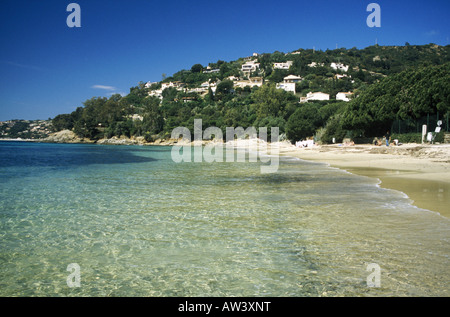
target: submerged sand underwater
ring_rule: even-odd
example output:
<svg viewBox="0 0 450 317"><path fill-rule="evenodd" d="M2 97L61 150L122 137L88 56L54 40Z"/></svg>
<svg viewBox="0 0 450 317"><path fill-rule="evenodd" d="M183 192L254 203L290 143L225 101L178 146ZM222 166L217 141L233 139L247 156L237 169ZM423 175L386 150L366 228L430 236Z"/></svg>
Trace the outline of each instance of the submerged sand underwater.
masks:
<svg viewBox="0 0 450 317"><path fill-rule="evenodd" d="M261 174L260 163L205 163L175 163L171 160L170 147L107 146L70 144L34 144L0 143L0 226L0 295L5 296L344 296L449 296L450 220L435 212L418 208L401 192L380 188L375 178L355 175L323 164L300 160L293 157L281 157L277 173ZM81 287L69 287L68 280L71 273L66 268L73 263L80 265ZM368 287L369 266L374 263L380 267L380 287Z"/></svg>

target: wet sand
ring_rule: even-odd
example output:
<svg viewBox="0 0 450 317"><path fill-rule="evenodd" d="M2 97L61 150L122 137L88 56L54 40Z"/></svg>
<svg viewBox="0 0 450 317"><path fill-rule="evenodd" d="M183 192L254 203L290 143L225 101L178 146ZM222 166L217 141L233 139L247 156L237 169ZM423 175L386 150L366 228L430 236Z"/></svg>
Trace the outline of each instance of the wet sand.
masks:
<svg viewBox="0 0 450 317"><path fill-rule="evenodd" d="M408 177L408 172L397 170L390 170L371 168L349 168L346 170L354 174L380 179L380 186L383 188L398 190L404 193L412 200L414 205L421 208L435 211L446 217L450 218L450 183L446 182L429 180L417 178Z"/></svg>
<svg viewBox="0 0 450 317"><path fill-rule="evenodd" d="M341 168L355 174L379 179L381 187L400 191L406 194L413 202L415 206L440 213L443 216L450 218L450 145L425 145L410 144L396 147L354 146L315 146L311 148L297 148L289 146L280 146L280 154L294 156L306 160L326 163L333 167Z"/></svg>

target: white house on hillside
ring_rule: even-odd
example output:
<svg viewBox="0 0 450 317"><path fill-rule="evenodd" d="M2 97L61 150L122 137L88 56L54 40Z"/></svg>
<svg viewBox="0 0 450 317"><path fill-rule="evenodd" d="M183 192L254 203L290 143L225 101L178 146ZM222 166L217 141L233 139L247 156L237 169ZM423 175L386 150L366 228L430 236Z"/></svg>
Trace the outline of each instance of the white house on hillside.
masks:
<svg viewBox="0 0 450 317"><path fill-rule="evenodd" d="M153 84L157 84L157 82L147 82L144 87L146 88L150 88Z"/></svg>
<svg viewBox="0 0 450 317"><path fill-rule="evenodd" d="M346 78L350 77L346 74L337 74L336 73L335 78L339 80L340 79Z"/></svg>
<svg viewBox="0 0 450 317"><path fill-rule="evenodd" d="M168 88L173 87L179 90L183 87L184 87L184 83L182 83L178 81L173 81L175 82L162 83L161 86L161 90L164 90Z"/></svg>
<svg viewBox="0 0 450 317"><path fill-rule="evenodd" d="M336 96L336 100L346 101L346 102L350 101L351 98L353 94L352 92L338 92Z"/></svg>
<svg viewBox="0 0 450 317"><path fill-rule="evenodd" d="M329 94L328 94L321 92L314 92L316 93L309 92L306 97L301 97L300 100L301 103L307 102L313 100L329 100L330 98Z"/></svg>
<svg viewBox="0 0 450 317"><path fill-rule="evenodd" d="M293 63L293 61L289 61L285 62L275 63L273 65L274 70L275 69L289 70L290 66L291 67Z"/></svg>
<svg viewBox="0 0 450 317"><path fill-rule="evenodd" d="M243 88L247 86L254 87L252 86L256 86L261 87L263 84L263 78L261 77L252 77L248 79L250 80L240 80L234 81L234 87L239 88Z"/></svg>
<svg viewBox="0 0 450 317"><path fill-rule="evenodd" d="M239 78L234 76L229 76L225 78L226 80L237 81L239 80Z"/></svg>
<svg viewBox="0 0 450 317"><path fill-rule="evenodd" d="M160 89L152 90L148 93L150 95L148 96L153 96L163 99L162 94L163 91L168 88L172 87L178 90L182 90L183 86L184 88L184 83L182 83L178 81L176 81L172 82L162 83ZM154 83L148 83L144 86L147 88L148 88Z"/></svg>
<svg viewBox="0 0 450 317"><path fill-rule="evenodd" d="M245 73L248 73L256 71L256 69L259 69L260 64L252 60L253 61L248 61L241 66L241 70Z"/></svg>
<svg viewBox="0 0 450 317"><path fill-rule="evenodd" d="M307 65L310 67L316 67L320 66L323 67L324 65L324 63L320 63L312 62L312 63Z"/></svg>
<svg viewBox="0 0 450 317"><path fill-rule="evenodd" d="M291 75L285 77L282 83L278 83L276 86L276 88L285 90L286 91L296 93L296 89L295 87L297 82L299 82L303 79L299 76Z"/></svg>
<svg viewBox="0 0 450 317"><path fill-rule="evenodd" d="M207 81L201 84L200 88L206 89L207 92L210 87L211 89L212 90L214 94L215 93L217 86L218 82L220 82L221 81L215 82L211 82L211 80Z"/></svg>
<svg viewBox="0 0 450 317"><path fill-rule="evenodd" d="M294 75L289 75L284 78L284 82L289 83L295 83L299 82L303 80L302 77Z"/></svg>
<svg viewBox="0 0 450 317"><path fill-rule="evenodd" d="M207 66L206 70L203 70L203 73L216 73L220 72L220 69L216 68L218 69L213 69L209 66Z"/></svg>
<svg viewBox="0 0 450 317"><path fill-rule="evenodd" d="M336 70L340 70L346 72L348 71L349 67L350 66L339 63L331 63L330 67Z"/></svg>
<svg viewBox="0 0 450 317"><path fill-rule="evenodd" d="M149 96L154 96L160 98L158 99L163 99L162 93L162 89L156 89L158 90L153 90L149 92Z"/></svg>

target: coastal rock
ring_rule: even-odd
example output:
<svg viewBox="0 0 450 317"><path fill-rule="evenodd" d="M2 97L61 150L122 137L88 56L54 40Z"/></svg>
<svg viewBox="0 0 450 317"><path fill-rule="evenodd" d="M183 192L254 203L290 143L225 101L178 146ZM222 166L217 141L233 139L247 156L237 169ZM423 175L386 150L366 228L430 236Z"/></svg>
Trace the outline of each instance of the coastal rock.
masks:
<svg viewBox="0 0 450 317"><path fill-rule="evenodd" d="M124 136L122 136L119 138L115 136L114 137L107 139L101 139L96 142L98 144L119 145L143 145L147 143L144 138L145 137L136 137L128 138Z"/></svg>
<svg viewBox="0 0 450 317"><path fill-rule="evenodd" d="M44 142L61 143L92 143L78 137L73 131L67 130L63 130L50 134L47 138L43 139Z"/></svg>
<svg viewBox="0 0 450 317"><path fill-rule="evenodd" d="M155 140L155 142L149 144L153 145L170 146L177 144L178 145L187 145L191 144L191 141L182 139L183 138L178 139L174 139L170 138L168 139L159 139Z"/></svg>

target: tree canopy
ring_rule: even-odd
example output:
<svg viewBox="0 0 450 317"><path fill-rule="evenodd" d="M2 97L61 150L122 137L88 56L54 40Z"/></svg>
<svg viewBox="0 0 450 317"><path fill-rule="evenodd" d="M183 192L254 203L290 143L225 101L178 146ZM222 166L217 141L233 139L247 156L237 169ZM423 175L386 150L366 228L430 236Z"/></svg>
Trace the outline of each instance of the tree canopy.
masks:
<svg viewBox="0 0 450 317"><path fill-rule="evenodd" d="M358 129L363 131L368 136L380 135L390 128L395 119L416 119L429 113L433 114L439 111L444 114L450 110L450 88L448 83L450 82L450 63L447 63L439 66L431 66L408 70L398 74L388 77L377 83L372 85L357 98L350 102L346 110L343 115L342 123L344 128L350 130Z"/></svg>
<svg viewBox="0 0 450 317"><path fill-rule="evenodd" d="M353 132L367 136L382 136L396 119L416 119L429 113L448 113L450 109L450 46L443 47L430 44L421 46L387 47L373 46L360 50L353 48L322 51L298 49L293 55L279 52L261 54L256 57L249 57L260 64L259 75L263 77L264 83L261 87L253 86L239 88L228 76L244 78L249 75L240 71L244 59L228 62L220 60L209 65L215 72L204 72L202 64L195 64L188 70L181 70L148 88L142 81L125 96L95 97L87 100L72 113L57 115L53 120L53 130L71 129L81 137L96 139L115 136L143 136L150 140L153 136L168 137L173 128L180 126L192 128L194 119L203 119L203 126L217 126L225 132L226 127L277 127L293 142L312 136L321 137L323 142L329 142L334 137L340 139ZM297 94L278 89L276 84L289 74L300 76L304 79L296 84ZM300 97L311 91L319 91L330 94L330 101L299 104ZM184 88L167 88L162 91L161 99L148 94L152 91L161 88L162 84L173 81L185 83ZM189 88L197 88L205 82L217 84L215 91L210 87L203 95L187 92ZM336 102L336 93L353 90L355 98L348 102ZM273 63L293 61L289 70L273 70ZM330 67L332 62L348 65L348 72Z"/></svg>

